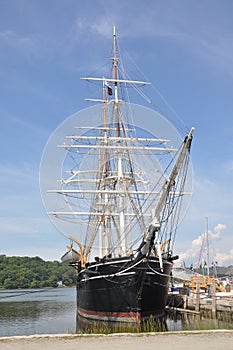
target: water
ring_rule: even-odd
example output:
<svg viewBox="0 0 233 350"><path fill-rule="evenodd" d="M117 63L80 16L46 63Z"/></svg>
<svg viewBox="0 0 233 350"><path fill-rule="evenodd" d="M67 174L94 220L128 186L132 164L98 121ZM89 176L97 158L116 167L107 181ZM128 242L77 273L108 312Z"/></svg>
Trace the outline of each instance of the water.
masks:
<svg viewBox="0 0 233 350"><path fill-rule="evenodd" d="M55 288L57 289L37 290L0 290L0 337L7 336L21 335L44 334L75 333L81 329L80 325L76 325L76 288ZM228 328L233 329L233 320L226 322L214 320L192 315L175 315L173 317L167 318L164 330L170 331L210 329L224 329ZM92 326L89 324L85 331L92 332Z"/></svg>
<svg viewBox="0 0 233 350"><path fill-rule="evenodd" d="M55 289L48 289L44 291L40 290L8 290L0 291L0 336L26 335L37 334L75 333L76 329L76 288L57 288Z"/></svg>
<svg viewBox="0 0 233 350"><path fill-rule="evenodd" d="M43 334L76 333L76 288L55 288L57 289L35 290L0 290L0 337L7 336L22 335ZM178 330L182 329L182 325L180 319L175 322L171 320L167 320L167 330ZM88 324L87 332L93 327ZM78 328L80 331L80 324Z"/></svg>

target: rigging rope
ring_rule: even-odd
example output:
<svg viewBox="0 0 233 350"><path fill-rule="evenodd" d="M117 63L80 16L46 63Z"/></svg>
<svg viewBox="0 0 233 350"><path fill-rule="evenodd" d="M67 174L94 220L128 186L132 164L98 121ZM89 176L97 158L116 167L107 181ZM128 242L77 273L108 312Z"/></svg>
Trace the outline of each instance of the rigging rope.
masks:
<svg viewBox="0 0 233 350"><path fill-rule="evenodd" d="M163 102L170 110L174 114L181 125L177 125L177 128L183 133L188 131L189 129L187 125L185 124L183 120L169 103L156 87L152 84L151 86L152 88ZM126 53L129 58L133 64L137 69L142 76L145 81L150 81L150 80L140 68L136 63L127 50L125 50ZM151 104L161 113L169 120L172 120L161 110L162 109L153 102L154 101L146 96L148 101L150 101L149 103ZM124 71L124 73L127 77L129 75Z"/></svg>

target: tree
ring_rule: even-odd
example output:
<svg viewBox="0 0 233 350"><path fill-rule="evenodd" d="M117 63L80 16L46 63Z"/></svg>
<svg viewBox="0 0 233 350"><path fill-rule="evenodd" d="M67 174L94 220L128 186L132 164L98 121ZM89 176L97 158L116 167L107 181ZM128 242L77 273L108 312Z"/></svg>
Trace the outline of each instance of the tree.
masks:
<svg viewBox="0 0 233 350"><path fill-rule="evenodd" d="M75 270L71 267L62 264L57 261L52 262L50 261L45 261L39 257L35 257L31 258L27 257L7 257L4 255L0 255L0 287L7 289L18 288L34 288L53 287L57 287L57 282L62 281L64 285L69 286L75 285L76 281L76 274Z"/></svg>

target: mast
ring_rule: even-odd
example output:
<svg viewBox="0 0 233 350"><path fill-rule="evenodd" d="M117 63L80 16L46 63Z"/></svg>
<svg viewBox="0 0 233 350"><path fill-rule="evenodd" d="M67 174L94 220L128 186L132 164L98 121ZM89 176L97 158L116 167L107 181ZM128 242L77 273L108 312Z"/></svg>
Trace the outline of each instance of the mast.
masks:
<svg viewBox="0 0 233 350"><path fill-rule="evenodd" d="M117 56L118 53L117 46L116 28L114 25L113 32L113 46L112 71L114 82L115 80L114 87L114 101L115 113L116 133L116 137L120 139L117 142L117 146L121 146L121 142L120 138L121 136L120 129L119 110L118 87L118 66L119 60ZM125 228L124 205L124 201L125 197L123 193L123 195L119 196L119 237L120 243L119 252L120 256L126 252L126 242L124 232ZM123 191L124 189L123 171L122 164L122 152L119 148L117 151L117 158L118 156L117 163L117 183L119 191Z"/></svg>
<svg viewBox="0 0 233 350"><path fill-rule="evenodd" d="M206 217L206 249L207 265L207 276L209 276L209 242L208 227L208 217Z"/></svg>
<svg viewBox="0 0 233 350"><path fill-rule="evenodd" d="M105 147L103 150L103 165L102 167L100 163L99 165L99 172L98 177L100 182L100 186L97 187L103 192L99 195L101 203L104 203L104 206L108 205L107 204L108 199L108 195L106 192L106 188L104 180L105 177L107 177L108 171L108 155L107 150ZM99 229L99 256L105 256L107 253L108 239L108 220L109 219L104 216L103 215L100 219L101 223ZM103 140L101 141L102 145L107 145L107 98L106 93L105 82L103 81L102 95L103 105L102 109L103 111ZM102 151L100 149L99 156L99 160L101 160L101 153Z"/></svg>
<svg viewBox="0 0 233 350"><path fill-rule="evenodd" d="M120 133L119 116L119 109L118 90L118 81L117 83L118 77L118 64L119 60L117 56L117 46L116 29L114 25L113 34L113 57L112 61L113 65L113 79L115 80L114 87L115 106L116 128L116 136L119 137L120 137Z"/></svg>

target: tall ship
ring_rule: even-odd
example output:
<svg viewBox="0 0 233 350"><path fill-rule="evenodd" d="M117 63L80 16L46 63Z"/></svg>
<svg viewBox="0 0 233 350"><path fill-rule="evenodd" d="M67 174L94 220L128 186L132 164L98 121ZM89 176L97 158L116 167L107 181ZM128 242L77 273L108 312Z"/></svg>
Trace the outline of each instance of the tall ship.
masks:
<svg viewBox="0 0 233 350"><path fill-rule="evenodd" d="M65 236L71 240L67 251L62 257L62 261L73 266L77 271L77 316L90 320L138 323L150 317L159 318L164 316L174 260L178 258L174 251L174 241L178 225L185 210L190 194L190 150L194 128L182 138L160 113L128 101L128 91L133 90L144 96L143 87L151 85L148 81L131 80L121 64L115 27L114 27L110 73L105 76L84 78L97 92L97 96L88 99L95 104L70 118L73 129L63 138L59 138L61 130L54 137L49 147L59 141L55 153L62 152L62 157L44 155L42 162L42 170L47 169L47 181L42 182L42 187L50 186L44 193L44 201L49 215ZM62 170L53 173L53 167L62 166ZM67 131L65 126L62 131Z"/></svg>

